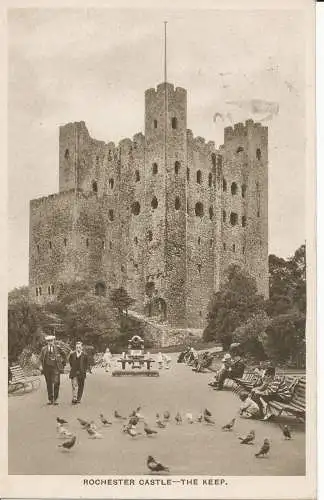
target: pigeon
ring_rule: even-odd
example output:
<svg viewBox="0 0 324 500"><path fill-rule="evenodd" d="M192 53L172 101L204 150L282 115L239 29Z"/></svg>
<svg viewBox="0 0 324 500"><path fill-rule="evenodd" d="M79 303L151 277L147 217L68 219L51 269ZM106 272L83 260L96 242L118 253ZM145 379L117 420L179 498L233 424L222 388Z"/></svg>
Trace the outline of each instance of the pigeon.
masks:
<svg viewBox="0 0 324 500"><path fill-rule="evenodd" d="M187 413L186 416L187 421L189 424L193 424L194 423L193 416L191 413Z"/></svg>
<svg viewBox="0 0 324 500"><path fill-rule="evenodd" d="M230 422L222 427L222 430L227 431L231 431L233 429L235 422L236 419L234 417Z"/></svg>
<svg viewBox="0 0 324 500"><path fill-rule="evenodd" d="M131 416L128 423L130 427L131 426L136 426L139 422L139 418L136 416Z"/></svg>
<svg viewBox="0 0 324 500"><path fill-rule="evenodd" d="M99 439L103 437L102 434L99 433L89 425L86 429L88 433L90 438L95 439Z"/></svg>
<svg viewBox="0 0 324 500"><path fill-rule="evenodd" d="M178 411L175 417L175 420L177 424L182 424L182 418L180 413Z"/></svg>
<svg viewBox="0 0 324 500"><path fill-rule="evenodd" d="M170 419L170 412L168 411L164 411L163 416L163 420L165 421L169 421Z"/></svg>
<svg viewBox="0 0 324 500"><path fill-rule="evenodd" d="M57 424L57 430L59 437L65 438L68 437L72 437L73 435L68 429L61 424Z"/></svg>
<svg viewBox="0 0 324 500"><path fill-rule="evenodd" d="M67 450L70 450L75 444L76 440L76 436L75 435L71 437L72 438L66 441L61 444L58 445L58 447L61 447Z"/></svg>
<svg viewBox="0 0 324 500"><path fill-rule="evenodd" d="M210 417L212 416L212 413L206 408L205 407L204 414L205 415L206 415Z"/></svg>
<svg viewBox="0 0 324 500"><path fill-rule="evenodd" d="M206 414L204 414L203 418L206 423L209 424L214 425L215 423L214 419Z"/></svg>
<svg viewBox="0 0 324 500"><path fill-rule="evenodd" d="M157 431L150 428L146 422L144 424L144 430L147 436L151 436L156 434L158 433Z"/></svg>
<svg viewBox="0 0 324 500"><path fill-rule="evenodd" d="M116 419L120 419L124 420L127 418L122 416L117 412L119 411L115 410L114 413L114 415Z"/></svg>
<svg viewBox="0 0 324 500"><path fill-rule="evenodd" d="M241 444L253 444L253 442L255 439L255 432L256 431L252 430L244 437L239 437L239 439L241 442Z"/></svg>
<svg viewBox="0 0 324 500"><path fill-rule="evenodd" d="M290 429L289 429L288 425L281 426L279 423L279 425L282 431L283 435L286 440L290 440L292 438Z"/></svg>
<svg viewBox="0 0 324 500"><path fill-rule="evenodd" d="M259 452L255 454L255 457L265 457L265 455L267 455L270 449L270 444L269 439L265 438L264 441L264 442Z"/></svg>
<svg viewBox="0 0 324 500"><path fill-rule="evenodd" d="M86 428L91 424L87 421L80 418L77 418L77 419L82 427L83 428L85 429Z"/></svg>
<svg viewBox="0 0 324 500"><path fill-rule="evenodd" d="M142 434L138 432L135 426L128 426L127 429L127 434L129 434L132 438L137 437L135 436Z"/></svg>
<svg viewBox="0 0 324 500"><path fill-rule="evenodd" d="M166 424L163 423L160 418L159 414L157 412L156 417L156 423L158 427L162 429L162 428L166 428Z"/></svg>
<svg viewBox="0 0 324 500"><path fill-rule="evenodd" d="M111 422L105 418L103 414L100 414L100 419L103 425L105 426L112 425L112 422Z"/></svg>
<svg viewBox="0 0 324 500"><path fill-rule="evenodd" d="M62 424L67 424L68 422L66 420L59 417L56 418L57 423Z"/></svg>
<svg viewBox="0 0 324 500"><path fill-rule="evenodd" d="M150 470L152 472L169 472L169 468L158 462L151 456L148 456L147 461L147 466Z"/></svg>

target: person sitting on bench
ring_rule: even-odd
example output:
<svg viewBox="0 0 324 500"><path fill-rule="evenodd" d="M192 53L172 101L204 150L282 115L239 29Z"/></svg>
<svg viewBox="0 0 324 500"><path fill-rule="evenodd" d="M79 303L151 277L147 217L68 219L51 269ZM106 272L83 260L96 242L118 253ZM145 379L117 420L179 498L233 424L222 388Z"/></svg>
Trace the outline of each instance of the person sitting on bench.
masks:
<svg viewBox="0 0 324 500"><path fill-rule="evenodd" d="M267 403L270 401L289 402L292 396L292 393L286 382L284 377L276 375L276 370L274 366L267 368L264 376L262 385L252 389L251 394L251 398L258 404L260 412L260 419L267 420L272 417L272 414Z"/></svg>
<svg viewBox="0 0 324 500"><path fill-rule="evenodd" d="M259 408L256 402L252 400L251 396L246 392L242 392L239 396L242 403L240 407L239 413L242 418L253 419L255 419L259 417Z"/></svg>
<svg viewBox="0 0 324 500"><path fill-rule="evenodd" d="M208 384L218 390L222 390L226 379L231 379L240 378L243 376L245 368L245 364L239 352L238 347L230 347L230 353L225 354L223 360L223 364L220 369L216 374L213 382Z"/></svg>

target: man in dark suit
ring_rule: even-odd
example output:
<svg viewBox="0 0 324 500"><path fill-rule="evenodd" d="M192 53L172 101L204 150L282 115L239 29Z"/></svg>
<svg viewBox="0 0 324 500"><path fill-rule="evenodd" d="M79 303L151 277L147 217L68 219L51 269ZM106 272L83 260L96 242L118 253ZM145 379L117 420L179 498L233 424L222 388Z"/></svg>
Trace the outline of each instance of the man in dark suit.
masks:
<svg viewBox="0 0 324 500"><path fill-rule="evenodd" d="M47 387L48 399L48 405L58 405L57 399L59 395L60 381L60 375L63 371L64 367L63 363L62 356L55 342L55 335L50 335L44 338L47 342L47 345L42 348L40 355L40 360L42 367L42 372L45 377Z"/></svg>
<svg viewBox="0 0 324 500"><path fill-rule="evenodd" d="M88 359L87 355L83 352L83 345L81 341L77 341L76 344L75 350L70 353L69 360L70 366L71 368L69 377L70 377L72 385L72 404L76 404L80 403L83 393L84 388L84 384L88 367Z"/></svg>

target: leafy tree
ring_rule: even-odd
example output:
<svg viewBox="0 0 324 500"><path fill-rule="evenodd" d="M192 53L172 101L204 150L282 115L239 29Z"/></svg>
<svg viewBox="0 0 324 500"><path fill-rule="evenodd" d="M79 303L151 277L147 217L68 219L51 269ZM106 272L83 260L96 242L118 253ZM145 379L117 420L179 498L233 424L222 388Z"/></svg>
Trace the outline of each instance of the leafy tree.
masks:
<svg viewBox="0 0 324 500"><path fill-rule="evenodd" d="M118 311L121 317L124 313L127 317L129 307L134 303L134 299L130 297L127 291L122 287L121 287L112 291L110 296L111 298L112 303L114 306Z"/></svg>
<svg viewBox="0 0 324 500"><path fill-rule="evenodd" d="M260 360L265 359L266 356L262 342L264 333L266 329L269 325L271 321L265 311L261 311L251 316L244 324L240 326L235 329L232 336L234 342L239 342L244 353L246 354L250 354Z"/></svg>
<svg viewBox="0 0 324 500"><path fill-rule="evenodd" d="M305 315L299 312L291 312L286 314L283 314L271 319L272 320L261 335L261 338L265 351L269 357L277 362L283 362L290 361L299 365L304 363L306 350L305 337Z"/></svg>
<svg viewBox="0 0 324 500"><path fill-rule="evenodd" d="M233 338L233 331L254 315L264 310L265 305L263 297L258 295L255 280L251 277L237 265L233 264L227 270L224 283L221 286L219 291L214 294L209 305L209 309L207 319L208 323L203 335L205 341L217 340L223 344L224 349L227 349Z"/></svg>

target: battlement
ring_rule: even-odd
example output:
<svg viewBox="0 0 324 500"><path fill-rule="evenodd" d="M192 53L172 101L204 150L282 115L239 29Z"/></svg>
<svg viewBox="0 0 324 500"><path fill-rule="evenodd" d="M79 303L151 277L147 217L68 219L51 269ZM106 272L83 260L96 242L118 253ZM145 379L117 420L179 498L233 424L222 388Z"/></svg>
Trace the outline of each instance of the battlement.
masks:
<svg viewBox="0 0 324 500"><path fill-rule="evenodd" d="M187 96L187 90L181 87L174 87L174 84L166 82L167 83L163 82L163 83L158 84L156 88L150 88L145 91L145 98L156 97L160 94L164 94L165 90L166 87L168 94L173 93L179 96Z"/></svg>
<svg viewBox="0 0 324 500"><path fill-rule="evenodd" d="M245 124L240 122L233 125L235 127L229 126L224 129L224 140L230 140L237 137L246 137L249 133L253 133L256 129L262 133L267 133L268 127L262 126L262 124L258 122L255 122L251 119L245 121Z"/></svg>
<svg viewBox="0 0 324 500"><path fill-rule="evenodd" d="M193 136L193 132L189 129L187 129L187 142L194 150L199 151L207 155L213 153L217 153L216 147L214 141L210 141L206 142L205 138L204 138L200 136L195 137Z"/></svg>
<svg viewBox="0 0 324 500"><path fill-rule="evenodd" d="M97 194L92 192L93 191L86 192L82 189L78 188L79 189L72 189L60 192L37 198L30 200L30 209L33 210L41 208L52 208L57 202L61 202L65 200L71 200L74 198L81 198L86 199L93 198L97 198Z"/></svg>

